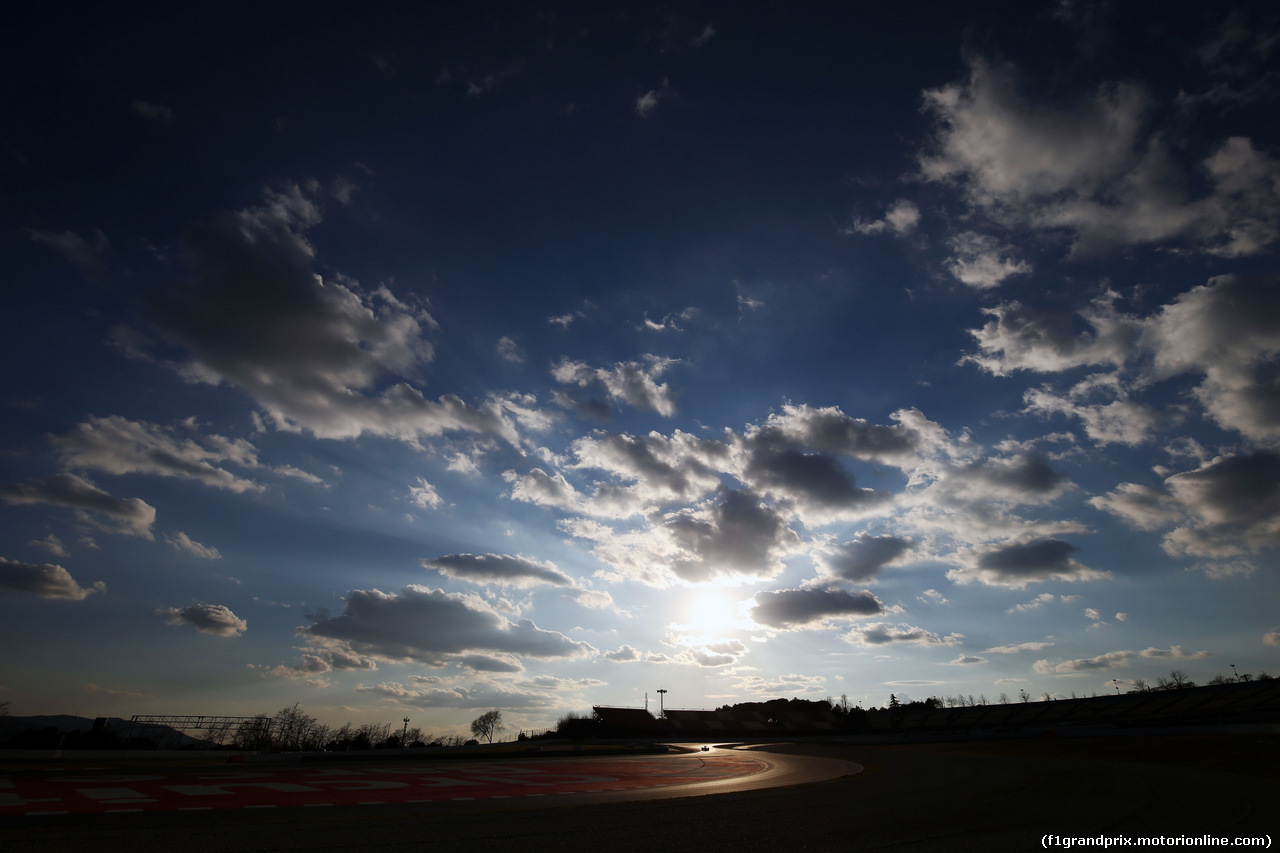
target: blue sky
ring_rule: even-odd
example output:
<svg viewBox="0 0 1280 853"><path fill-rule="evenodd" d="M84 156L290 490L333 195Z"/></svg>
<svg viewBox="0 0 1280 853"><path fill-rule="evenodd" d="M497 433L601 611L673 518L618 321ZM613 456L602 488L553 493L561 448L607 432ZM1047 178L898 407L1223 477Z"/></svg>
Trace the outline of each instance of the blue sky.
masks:
<svg viewBox="0 0 1280 853"><path fill-rule="evenodd" d="M640 705L661 687L674 708L794 696L883 705L890 695L1091 695L1179 669L1193 677L1280 669L1277 556L1280 539L1280 149L1275 126L1280 17L1266 4L1043 3L929 4L434 4L441 8L245 6L118 13L46 4L8 15L0 235L6 260L0 474L0 605L6 649L0 692L15 713L269 713L295 702L329 722L411 719L430 732L462 731L478 712L499 707L512 728L540 728L593 704Z"/></svg>

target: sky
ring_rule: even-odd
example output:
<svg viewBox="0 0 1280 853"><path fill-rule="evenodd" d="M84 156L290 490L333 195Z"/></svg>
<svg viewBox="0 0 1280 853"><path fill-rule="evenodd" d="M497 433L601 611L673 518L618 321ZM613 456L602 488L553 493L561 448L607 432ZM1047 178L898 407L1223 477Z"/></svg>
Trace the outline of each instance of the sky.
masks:
<svg viewBox="0 0 1280 853"><path fill-rule="evenodd" d="M1193 680L1280 669L1280 127L1280 15L1272 4L1071 3L734 3L140 4L131 10L44 2L5 12L0 140L0 254L5 260L0 407L0 697L14 714L262 714L295 704L325 722L400 721L447 735L491 708L516 732L603 704L703 708L774 698L846 698L865 707L931 696L1092 696L1182 669Z"/></svg>

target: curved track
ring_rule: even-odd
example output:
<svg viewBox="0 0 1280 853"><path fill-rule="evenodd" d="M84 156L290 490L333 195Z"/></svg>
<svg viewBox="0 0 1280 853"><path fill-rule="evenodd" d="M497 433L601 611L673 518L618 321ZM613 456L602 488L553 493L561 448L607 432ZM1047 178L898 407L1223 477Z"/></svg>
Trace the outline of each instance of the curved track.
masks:
<svg viewBox="0 0 1280 853"><path fill-rule="evenodd" d="M557 851L628 853L677 850L711 853L752 850L959 852L1037 850L1044 834L1083 836L1195 835L1242 836L1277 832L1275 804L1280 801L1280 780L1223 770L1072 756L1076 744L1059 745L1055 752L1006 754L978 747L966 753L917 748L814 744L738 754L741 759L765 764L737 777L684 779L666 787L573 793L561 796L396 804L362 807L250 809L0 818L0 848L17 853L178 850L187 853L307 851L469 851L511 848L526 853ZM653 758L652 763L673 781L672 769L697 765L700 755ZM1275 756L1275 740L1255 745Z"/></svg>
<svg viewBox="0 0 1280 853"><path fill-rule="evenodd" d="M65 815L347 806L351 805L484 803L507 808L511 799L537 806L615 799L649 799L765 788L820 780L857 771L855 765L829 759L788 757L712 748L671 755L540 758L536 760L374 761L308 764L283 763L230 766L223 765L80 767L48 767L0 775L0 815L47 818Z"/></svg>

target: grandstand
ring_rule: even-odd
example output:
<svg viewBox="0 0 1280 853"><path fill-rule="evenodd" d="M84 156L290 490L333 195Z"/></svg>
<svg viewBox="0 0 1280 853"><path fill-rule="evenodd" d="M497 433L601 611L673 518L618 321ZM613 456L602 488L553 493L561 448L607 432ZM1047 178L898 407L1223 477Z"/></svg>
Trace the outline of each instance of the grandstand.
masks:
<svg viewBox="0 0 1280 853"><path fill-rule="evenodd" d="M725 707L718 710L666 709L663 717L655 717L647 709L595 706L601 737L651 737L701 739L743 739L821 735L938 736L994 736L1051 732L1135 732L1159 728L1212 726L1280 726L1280 679L1265 680L1071 699L946 707L917 705L840 714L837 709L751 703L753 707Z"/></svg>
<svg viewBox="0 0 1280 853"><path fill-rule="evenodd" d="M601 730L609 736L642 736L648 734L659 734L666 737L709 738L725 738L762 737L790 734L836 734L839 728L838 720L832 711L783 711L772 717L755 710L724 708L719 710L665 709L664 717L655 717L644 709L595 705L594 710L600 721Z"/></svg>
<svg viewBox="0 0 1280 853"><path fill-rule="evenodd" d="M1280 724L1280 679L1081 698L949 708L884 709L867 715L871 733L900 734L956 734L986 731L997 733L1036 730L1080 729L1133 729L1183 726Z"/></svg>

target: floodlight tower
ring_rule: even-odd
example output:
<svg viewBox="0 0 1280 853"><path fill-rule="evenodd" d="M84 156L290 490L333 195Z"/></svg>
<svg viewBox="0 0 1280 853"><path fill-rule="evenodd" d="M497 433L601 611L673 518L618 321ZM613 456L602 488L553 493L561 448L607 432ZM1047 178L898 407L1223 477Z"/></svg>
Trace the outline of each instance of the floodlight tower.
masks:
<svg viewBox="0 0 1280 853"><path fill-rule="evenodd" d="M659 717L665 718L664 701L664 696L667 691L665 688L661 688L656 691L659 695L659 700L660 710Z"/></svg>

